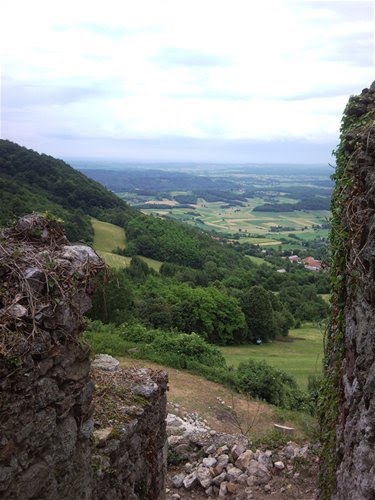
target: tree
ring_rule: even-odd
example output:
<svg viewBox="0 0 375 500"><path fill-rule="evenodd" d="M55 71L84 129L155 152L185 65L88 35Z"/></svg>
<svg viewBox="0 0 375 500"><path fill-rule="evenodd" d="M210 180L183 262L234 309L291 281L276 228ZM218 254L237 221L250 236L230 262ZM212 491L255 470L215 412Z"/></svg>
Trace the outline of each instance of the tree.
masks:
<svg viewBox="0 0 375 500"><path fill-rule="evenodd" d="M272 306L268 293L262 286L254 286L242 293L241 301L242 309L244 313L247 325L248 331L247 339L253 341L257 339L264 341L275 338L276 331Z"/></svg>
<svg viewBox="0 0 375 500"><path fill-rule="evenodd" d="M122 270L111 270L107 280L103 282L103 276L99 276L96 281L97 285L97 289L92 301L92 308L89 313L89 317L95 320L99 320L105 323L112 323L119 324L129 320L132 314L133 306L133 294L131 285Z"/></svg>

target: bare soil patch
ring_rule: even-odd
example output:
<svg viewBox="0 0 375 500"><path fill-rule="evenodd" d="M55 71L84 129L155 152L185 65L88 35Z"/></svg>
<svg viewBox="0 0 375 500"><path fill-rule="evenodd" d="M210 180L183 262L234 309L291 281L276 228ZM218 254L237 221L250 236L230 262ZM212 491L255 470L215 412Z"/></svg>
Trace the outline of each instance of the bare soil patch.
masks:
<svg viewBox="0 0 375 500"><path fill-rule="evenodd" d="M256 439L274 430L274 422L295 427L295 423L280 421L272 406L242 397L221 385L184 371L162 366L145 360L138 360L122 357L119 365L123 367L140 366L145 366L150 368L167 370L169 375L169 383L168 402L177 403L180 407L179 412L173 411L181 416L195 412L205 419L211 429L231 434L240 432L239 423L244 428L250 428L249 439ZM293 437L294 441L302 435L298 432Z"/></svg>

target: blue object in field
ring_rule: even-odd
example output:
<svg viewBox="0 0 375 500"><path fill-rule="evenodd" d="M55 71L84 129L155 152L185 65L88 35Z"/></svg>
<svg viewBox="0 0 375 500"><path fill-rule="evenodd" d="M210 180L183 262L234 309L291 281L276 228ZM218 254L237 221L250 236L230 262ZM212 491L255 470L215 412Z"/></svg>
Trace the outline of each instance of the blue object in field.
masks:
<svg viewBox="0 0 375 500"><path fill-rule="evenodd" d="M257 340L256 338L256 345L258 345L262 344L262 340L258 338Z"/></svg>

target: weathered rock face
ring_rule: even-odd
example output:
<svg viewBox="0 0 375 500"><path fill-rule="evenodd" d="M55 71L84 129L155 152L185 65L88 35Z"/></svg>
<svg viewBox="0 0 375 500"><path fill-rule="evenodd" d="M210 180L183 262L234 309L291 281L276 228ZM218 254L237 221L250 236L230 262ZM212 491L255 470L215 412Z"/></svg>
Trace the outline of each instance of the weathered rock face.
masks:
<svg viewBox="0 0 375 500"><path fill-rule="evenodd" d="M88 465L90 457L90 434L84 430L90 428L92 415L91 403L94 385L89 376L90 366L88 346L79 343L77 338L83 327L82 314L89 308L93 274L104 265L91 248L84 246L69 246L59 225L40 216L33 215L22 218L14 228L3 232L0 242L0 267L2 277L0 347L0 396L1 400L0 421L1 430L0 453L0 494L2 498L70 498L73 490L81 498L90 498L92 491L92 471Z"/></svg>
<svg viewBox="0 0 375 500"><path fill-rule="evenodd" d="M346 111L346 130L342 137L338 159L342 173L339 186L344 194L336 197L336 209L341 209L344 232L342 246L336 257L344 262L345 270L341 292L343 297L344 313L342 324L342 336L337 331L334 345L339 353L342 348L342 359L339 367L338 382L340 393L339 411L336 426L336 492L332 491L332 497L338 499L375 499L375 287L375 103L375 81L371 87L350 101ZM334 310L333 322L340 323L340 310ZM342 346L338 343L343 336Z"/></svg>
<svg viewBox="0 0 375 500"><path fill-rule="evenodd" d="M95 385L90 372L90 354L88 346L78 338L84 326L82 316L90 306L90 296L93 292L93 275L105 265L92 249L82 245L70 246L58 223L34 214L21 219L13 229L3 231L0 238L0 497L6 499L133 499L145 497L155 499L162 495L164 475L163 447L166 439L165 426L165 408L166 374L140 370L127 374L116 368L116 362L104 359L105 368L111 365L113 371L100 376L103 358L99 362L93 377L99 386L94 399Z"/></svg>
<svg viewBox="0 0 375 500"><path fill-rule="evenodd" d="M126 499L133 500L145 498L152 499L162 499L164 494L164 482L166 470L166 401L167 373L145 369L115 370L108 372L108 358L101 368L93 368L93 376L97 390L94 397L95 406L94 421L96 429L93 434L94 446L91 461L95 485L93 498L102 499Z"/></svg>
<svg viewBox="0 0 375 500"><path fill-rule="evenodd" d="M363 92L352 112L357 116L359 127L352 130L347 139L348 149L352 147L353 140L360 144L351 155L348 165L353 186L353 197L347 201L345 220L348 230L346 245L348 278L347 283L347 298L345 310L345 357L342 368L342 378L343 400L337 433L338 451L341 461L337 474L337 498L375 499L375 305L375 129L374 125L375 111L375 83L368 92ZM361 118L370 112L371 117L366 126L360 126Z"/></svg>

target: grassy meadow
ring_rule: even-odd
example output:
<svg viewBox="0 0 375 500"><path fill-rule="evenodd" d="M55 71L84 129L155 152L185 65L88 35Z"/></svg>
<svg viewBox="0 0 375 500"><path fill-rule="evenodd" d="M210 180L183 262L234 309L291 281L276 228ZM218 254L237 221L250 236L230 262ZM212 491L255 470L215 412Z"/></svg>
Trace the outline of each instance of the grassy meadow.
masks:
<svg viewBox="0 0 375 500"><path fill-rule="evenodd" d="M124 229L120 227L110 223L100 221L94 218L91 219L91 220L94 231L94 241L93 245L95 250L108 253L112 252L117 248L125 248L126 244L125 233Z"/></svg>
<svg viewBox="0 0 375 500"><path fill-rule="evenodd" d="M276 341L260 345L247 345L223 347L221 349L226 359L228 365L238 366L239 363L248 359L253 359L258 361L263 360L273 367L284 371L295 377L296 381L301 387L306 388L309 375L319 375L321 371L323 351L323 331L319 327L307 324L300 328L291 330L289 336L289 341Z"/></svg>
<svg viewBox="0 0 375 500"><path fill-rule="evenodd" d="M117 269L127 267L130 265L131 257L128 257L115 254L113 251L118 248L123 249L126 247L126 238L124 229L118 226L92 218L91 220L94 230L94 238L93 247L103 259L109 267L112 267ZM152 259L146 257L140 256L143 261L147 263L149 267L159 272L162 262Z"/></svg>

